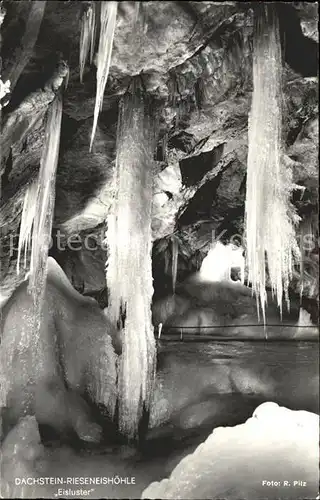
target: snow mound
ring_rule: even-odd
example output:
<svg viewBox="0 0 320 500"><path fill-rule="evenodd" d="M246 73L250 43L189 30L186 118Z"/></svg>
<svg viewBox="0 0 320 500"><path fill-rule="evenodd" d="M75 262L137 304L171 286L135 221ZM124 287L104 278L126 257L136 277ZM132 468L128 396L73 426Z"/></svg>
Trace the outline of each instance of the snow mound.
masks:
<svg viewBox="0 0 320 500"><path fill-rule="evenodd" d="M172 472L170 478L150 484L141 495L143 499L213 499L235 500L244 499L248 500L271 499L294 500L300 498L316 498L318 493L319 475L319 453L318 449L319 435L319 416L306 411L294 411L279 406L275 403L269 402L260 405L245 423L234 427L218 427L194 452L183 459Z"/></svg>

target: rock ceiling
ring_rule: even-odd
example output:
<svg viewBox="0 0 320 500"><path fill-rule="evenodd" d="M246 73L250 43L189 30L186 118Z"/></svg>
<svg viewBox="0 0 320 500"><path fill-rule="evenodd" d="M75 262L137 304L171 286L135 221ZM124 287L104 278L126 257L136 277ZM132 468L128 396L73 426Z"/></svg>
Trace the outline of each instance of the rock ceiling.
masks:
<svg viewBox="0 0 320 500"><path fill-rule="evenodd" d="M158 141L155 157L155 186L153 217L153 233L156 244L175 232L184 243L185 258L193 260L210 241L212 232L225 231L226 237L236 233L242 233L246 174L247 127L252 88L251 68L252 50L252 4L244 2L120 2L109 77L93 149L90 154L89 147L95 96L95 64L86 66L83 83L79 82L79 51L80 19L87 2L73 1L53 1L41 2L3 1L6 12L2 27L2 81L17 70L29 34L35 31L36 16L45 7L37 40L10 96L10 102L3 110L1 227L2 231L2 277L12 275L13 260L6 249L9 234L17 230L23 197L27 185L37 173L44 136L44 115L56 85L67 73L66 61L69 69L68 85L64 91L62 133L57 179L54 229L60 228L66 237L77 232L81 234L101 234L112 198L112 176L114 163L118 104L133 78L139 75L142 88L152 103L155 119ZM295 202L299 213L311 218L317 215L318 156L318 85L317 81L318 53L317 4L301 2L279 3L278 7L284 52L284 161L293 169L295 182L305 188L303 195L298 191ZM86 292L103 289L105 250L72 256L73 262L65 256L63 265L76 287ZM26 132L21 140L21 130Z"/></svg>

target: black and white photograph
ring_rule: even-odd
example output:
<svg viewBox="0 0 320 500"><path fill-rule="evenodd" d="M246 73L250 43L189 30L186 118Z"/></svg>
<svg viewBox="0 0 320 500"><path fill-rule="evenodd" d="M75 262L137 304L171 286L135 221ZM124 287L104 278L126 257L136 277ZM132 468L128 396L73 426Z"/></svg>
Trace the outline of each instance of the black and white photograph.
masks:
<svg viewBox="0 0 320 500"><path fill-rule="evenodd" d="M318 2L162 1L0 0L0 498L7 499L304 500L319 500L319 171Z"/></svg>

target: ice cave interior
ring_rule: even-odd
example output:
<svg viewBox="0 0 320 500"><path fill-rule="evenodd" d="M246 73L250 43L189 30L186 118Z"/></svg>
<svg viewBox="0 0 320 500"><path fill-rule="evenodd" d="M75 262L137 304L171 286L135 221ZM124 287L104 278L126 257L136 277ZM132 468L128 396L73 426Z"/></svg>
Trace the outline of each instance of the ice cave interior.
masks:
<svg viewBox="0 0 320 500"><path fill-rule="evenodd" d="M0 362L1 498L83 498L280 499L316 498L318 491L319 434L318 225L318 4L309 2L47 1L0 0L0 107L1 129L0 168Z"/></svg>

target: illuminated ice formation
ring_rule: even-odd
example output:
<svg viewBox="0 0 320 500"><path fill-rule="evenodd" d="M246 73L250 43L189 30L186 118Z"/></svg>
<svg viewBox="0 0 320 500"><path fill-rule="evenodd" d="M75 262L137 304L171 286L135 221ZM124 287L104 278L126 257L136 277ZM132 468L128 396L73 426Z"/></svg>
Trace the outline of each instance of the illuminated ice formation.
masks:
<svg viewBox="0 0 320 500"><path fill-rule="evenodd" d="M243 249L232 244L224 245L219 241L214 244L203 261L200 270L200 278L205 281L211 281L215 282L224 281L231 281L231 269L235 267L240 268L241 276L241 283L244 283L244 264Z"/></svg>

